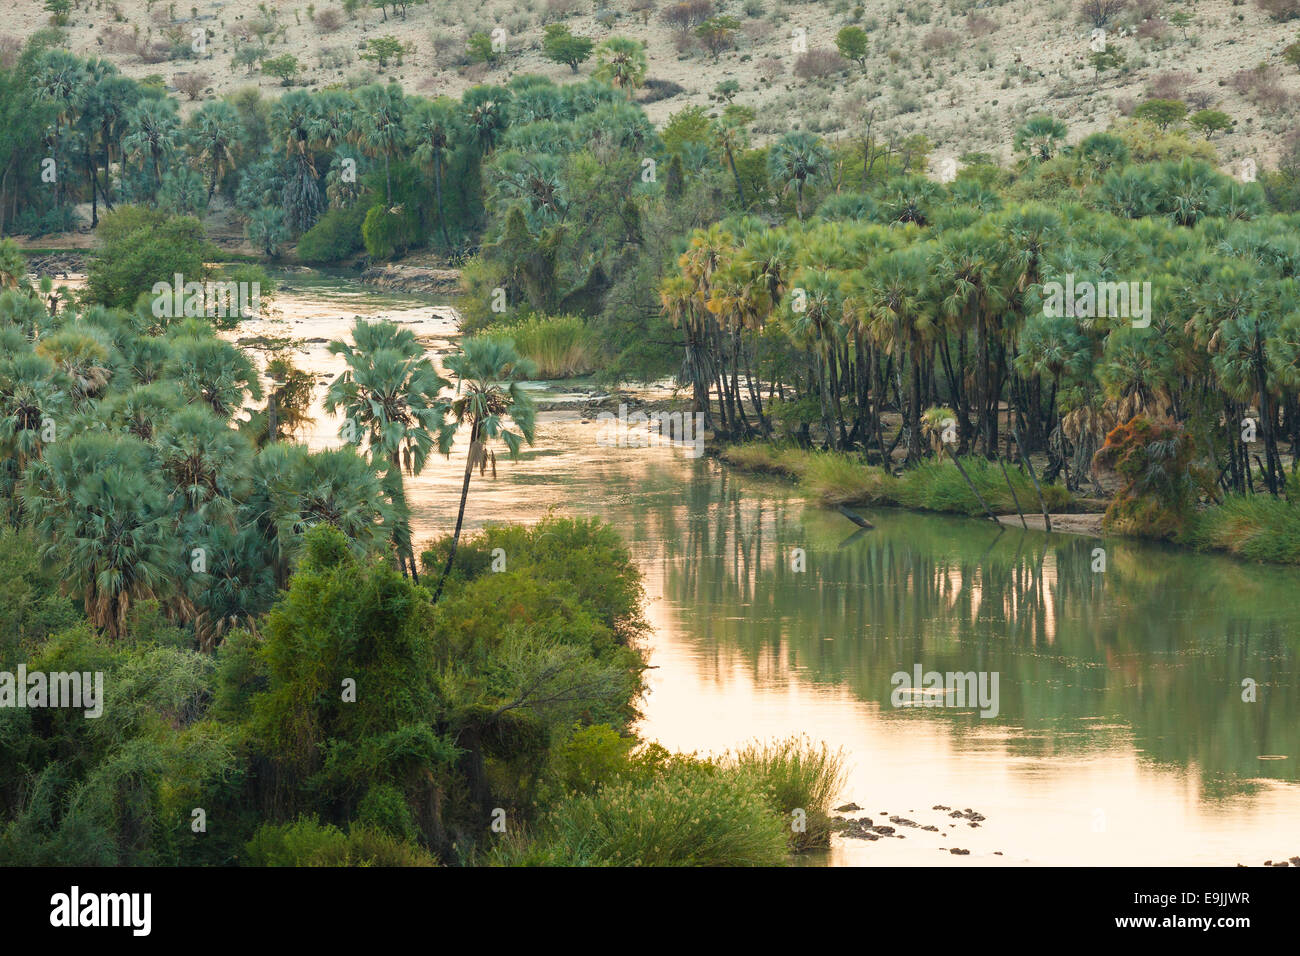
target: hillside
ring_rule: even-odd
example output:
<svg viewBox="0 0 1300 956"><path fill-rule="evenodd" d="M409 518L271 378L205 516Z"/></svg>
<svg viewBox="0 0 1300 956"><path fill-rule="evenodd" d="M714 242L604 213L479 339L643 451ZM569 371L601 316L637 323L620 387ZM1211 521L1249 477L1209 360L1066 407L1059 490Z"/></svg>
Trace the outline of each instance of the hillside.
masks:
<svg viewBox="0 0 1300 956"><path fill-rule="evenodd" d="M1072 139L1106 125L1151 97L1183 99L1191 111L1209 108L1225 111L1235 125L1213 138L1225 165L1251 156L1262 166L1273 162L1291 130L1300 90L1300 73L1280 55L1300 34L1300 20L1281 22L1245 0L1043 2L1039 0L916 2L873 0L800 3L775 0L692 0L687 5L638 0L607 7L589 0L463 0L367 8L355 0L342 4L228 0L188 6L156 0L77 0L67 17L68 47L79 54L102 56L136 79L157 75L172 88L194 86L183 98L189 105L253 84L272 96L283 89L280 79L261 73L257 57L294 56L302 68L295 81L310 89L389 78L413 93L457 95L477 82L501 82L518 73L538 73L564 83L576 74L542 55L543 30L556 22L598 43L615 34L645 42L648 80L637 96L657 124L688 105L718 106L717 85L734 80L733 101L755 108L754 139L761 144L790 129L806 129L831 138L859 131L868 120L886 140L924 132L934 145L933 162L975 151L1007 156L1014 130L1027 114L1046 111L1069 124ZM50 23L42 0L16 0L16 16L0 35L0 58L11 55L24 37ZM1107 23L1107 47L1120 53L1124 62L1099 72L1090 60L1093 28L1079 9L1099 5L1119 8ZM709 13L735 18L717 54L706 50L690 25ZM470 35L496 31L505 48L495 64L472 61L465 48ZM836 33L845 26L861 26L869 41L860 62L843 60L835 51ZM364 59L368 43L390 35L406 48L399 63ZM191 54L191 32L202 26L210 34L202 53ZM580 65L578 75L591 74L594 58ZM1286 8L1290 0L1265 0L1274 8Z"/></svg>

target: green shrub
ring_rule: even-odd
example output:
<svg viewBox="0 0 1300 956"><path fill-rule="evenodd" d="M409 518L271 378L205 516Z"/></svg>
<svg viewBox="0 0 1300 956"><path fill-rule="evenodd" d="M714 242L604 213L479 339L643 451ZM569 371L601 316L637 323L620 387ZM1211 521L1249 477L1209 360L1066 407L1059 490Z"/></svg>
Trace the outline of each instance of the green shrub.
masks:
<svg viewBox="0 0 1300 956"><path fill-rule="evenodd" d="M575 792L588 793L616 780L632 768L631 753L637 742L636 738L622 736L610 725L598 724L577 729L570 738L555 748L552 765L556 786L564 793Z"/></svg>
<svg viewBox="0 0 1300 956"><path fill-rule="evenodd" d="M205 259L214 258L215 251L206 240L202 225L192 217L167 217L159 213L133 207L121 207L105 215L99 229L101 253L91 260L85 294L88 302L129 309L141 293L148 293L156 282L173 283L175 274L182 274L184 282L203 281L205 277Z"/></svg>
<svg viewBox="0 0 1300 956"><path fill-rule="evenodd" d="M305 263L320 264L334 263L354 255L365 248L362 229L368 211L363 205L356 204L348 208L332 208L310 229L300 237L296 250L297 258Z"/></svg>
<svg viewBox="0 0 1300 956"><path fill-rule="evenodd" d="M750 772L693 762L676 764L649 783L626 782L605 787L595 794L575 795L556 806L544 819L534 858L558 865L601 866L774 866L787 864L787 824L773 812L762 781Z"/></svg>
<svg viewBox="0 0 1300 956"><path fill-rule="evenodd" d="M256 866L292 866L315 867L345 866L437 866L437 860L421 848L401 841L386 833L363 826L353 826L346 834L336 827L304 817L293 823L284 825L264 824L246 845L246 864Z"/></svg>
<svg viewBox="0 0 1300 956"><path fill-rule="evenodd" d="M374 259L391 259L409 249L419 238L418 218L413 210L395 206L391 208L382 202L368 209L362 224L362 236L366 252ZM400 208L398 212L391 211Z"/></svg>

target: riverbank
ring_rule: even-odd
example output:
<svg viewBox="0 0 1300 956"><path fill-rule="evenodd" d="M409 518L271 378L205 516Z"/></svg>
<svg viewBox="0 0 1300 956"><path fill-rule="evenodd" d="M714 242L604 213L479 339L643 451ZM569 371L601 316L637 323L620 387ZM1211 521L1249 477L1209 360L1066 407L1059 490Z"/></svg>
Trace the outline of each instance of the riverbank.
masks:
<svg viewBox="0 0 1300 956"><path fill-rule="evenodd" d="M1003 525L1020 526L1021 514L1030 530L1045 531L1044 506L1052 520L1052 532L1096 537L1107 536L1150 540L1142 535L1126 535L1104 529L1103 522L1110 500L1078 497L1058 485L1041 485L1042 506L1032 480L1017 467L1008 467L1005 475L997 465L977 456L962 460L970 484L949 461L929 461L896 476L844 453L813 451L764 443L720 446L715 453L718 459L739 470L782 477L793 482L801 492L828 508L856 506L892 506L910 510L976 517L986 517L985 502ZM1159 540L1188 550L1223 553L1249 561L1279 564L1300 564L1300 508L1283 497L1256 496L1228 497L1220 504L1203 507L1189 515L1180 534Z"/></svg>
<svg viewBox="0 0 1300 956"><path fill-rule="evenodd" d="M901 507L905 509L976 517L986 516L985 503L995 514L1016 517L1018 512L1043 514L1032 478L1014 467L1003 470L983 458L965 458L964 465L970 484L949 461L928 461L897 476L846 454L756 443L724 446L717 452L719 459L742 470L780 476L794 481L801 491L828 507L861 505ZM1092 500L1077 499L1059 485L1040 484L1042 501L1050 513L1089 512Z"/></svg>

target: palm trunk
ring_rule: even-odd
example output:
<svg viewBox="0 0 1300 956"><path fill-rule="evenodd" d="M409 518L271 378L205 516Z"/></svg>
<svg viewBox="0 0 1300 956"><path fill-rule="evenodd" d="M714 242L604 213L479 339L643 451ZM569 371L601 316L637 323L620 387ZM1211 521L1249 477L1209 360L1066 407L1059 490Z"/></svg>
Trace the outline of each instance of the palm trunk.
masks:
<svg viewBox="0 0 1300 956"><path fill-rule="evenodd" d="M469 487L474 465L477 457L477 451L479 443L479 428L476 423L471 432L471 441L467 457L460 502L457 519L447 560L433 598L433 603L437 604L448 576L452 568L458 545L458 541L462 528Z"/></svg>
<svg viewBox="0 0 1300 956"><path fill-rule="evenodd" d="M441 167L439 160L435 157L434 166L435 190L439 221L445 245L450 250L451 245L448 233L443 203Z"/></svg>

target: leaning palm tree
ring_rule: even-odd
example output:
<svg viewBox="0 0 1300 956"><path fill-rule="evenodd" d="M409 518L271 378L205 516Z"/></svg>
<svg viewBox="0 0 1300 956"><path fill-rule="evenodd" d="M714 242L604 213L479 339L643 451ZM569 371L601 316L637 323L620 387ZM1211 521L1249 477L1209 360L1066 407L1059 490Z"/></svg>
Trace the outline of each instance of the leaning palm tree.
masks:
<svg viewBox="0 0 1300 956"><path fill-rule="evenodd" d="M371 461L385 470L385 482L395 509L394 542L402 570L418 582L402 474L419 475L435 445L443 453L449 452L454 426L447 423L448 403L438 395L447 382L440 377L412 331L387 321L368 323L358 317L351 331L353 344L335 340L328 345L331 353L342 356L348 367L328 386L323 407L332 413L341 408L346 417L339 434L347 441L365 442Z"/></svg>
<svg viewBox="0 0 1300 956"><path fill-rule="evenodd" d="M461 352L448 358L446 366L456 379L457 395L451 405L451 413L455 426L469 426L470 440L457 519L447 559L433 599L437 603L452 567L462 527L470 481L476 466L483 474L490 462L495 477L495 453L488 448L488 443L498 438L504 442L512 459L517 459L523 442L533 445L536 409L533 400L520 388L520 382L536 373L532 361L518 355L510 339L478 338L464 341ZM506 423L507 415L513 423L514 431Z"/></svg>

